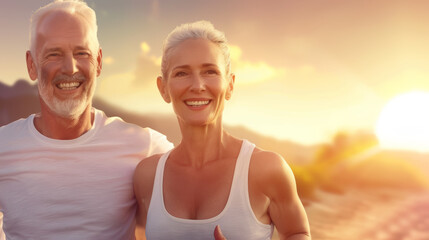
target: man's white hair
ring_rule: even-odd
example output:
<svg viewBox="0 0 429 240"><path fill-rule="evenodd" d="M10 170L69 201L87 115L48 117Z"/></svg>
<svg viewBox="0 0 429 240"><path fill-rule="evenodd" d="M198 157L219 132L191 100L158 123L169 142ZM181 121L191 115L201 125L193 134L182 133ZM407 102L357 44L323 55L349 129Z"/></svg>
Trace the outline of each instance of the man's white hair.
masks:
<svg viewBox="0 0 429 240"><path fill-rule="evenodd" d="M96 48L99 48L99 42L97 36L97 28L96 16L95 11L87 5L87 3L81 0L56 0L40 8L34 12L31 18L30 23L30 51L33 57L35 57L36 42L37 28L40 22L49 14L56 11L63 11L74 15L78 15L84 19L88 24L93 39L95 43Z"/></svg>

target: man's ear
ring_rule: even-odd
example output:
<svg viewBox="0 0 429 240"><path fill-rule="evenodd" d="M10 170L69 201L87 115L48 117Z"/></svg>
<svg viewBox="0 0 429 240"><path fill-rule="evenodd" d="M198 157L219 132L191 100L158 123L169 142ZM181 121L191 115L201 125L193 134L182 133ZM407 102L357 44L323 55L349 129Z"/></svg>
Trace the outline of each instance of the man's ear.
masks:
<svg viewBox="0 0 429 240"><path fill-rule="evenodd" d="M100 47L98 52L97 59L97 76L96 74L97 78L100 74L102 69L102 50Z"/></svg>
<svg viewBox="0 0 429 240"><path fill-rule="evenodd" d="M30 51L27 51L26 54L26 61L27 69L30 79L34 81L37 80L38 76L38 74L35 59L33 59L33 57Z"/></svg>
<svg viewBox="0 0 429 240"><path fill-rule="evenodd" d="M234 88L235 78L235 74L231 73L229 78L230 78L229 80L228 87L226 92L225 99L228 100L231 98Z"/></svg>
<svg viewBox="0 0 429 240"><path fill-rule="evenodd" d="M163 77L159 76L157 78L157 86L159 91L165 102L170 103L171 103L171 99L168 92L166 88L166 82L161 78Z"/></svg>

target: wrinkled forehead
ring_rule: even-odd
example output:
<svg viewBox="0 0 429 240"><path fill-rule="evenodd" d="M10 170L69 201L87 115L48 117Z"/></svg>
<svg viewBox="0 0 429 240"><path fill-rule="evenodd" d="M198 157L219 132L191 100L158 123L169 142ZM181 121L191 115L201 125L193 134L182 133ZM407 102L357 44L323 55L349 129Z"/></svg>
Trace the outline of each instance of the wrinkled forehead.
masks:
<svg viewBox="0 0 429 240"><path fill-rule="evenodd" d="M223 54L220 48L215 44L209 40L200 38L192 38L183 41L170 50L168 58L168 62L169 70L173 67L177 65L191 65L212 64L217 66L222 69L225 67L225 63Z"/></svg>
<svg viewBox="0 0 429 240"><path fill-rule="evenodd" d="M92 32L86 20L81 16L77 14L73 14L63 11L55 11L45 15L37 25L36 36L36 45L38 49L48 42L50 43L63 42L73 42L73 41L77 44L75 39L81 39L81 43L92 49L96 47L96 37L94 32Z"/></svg>

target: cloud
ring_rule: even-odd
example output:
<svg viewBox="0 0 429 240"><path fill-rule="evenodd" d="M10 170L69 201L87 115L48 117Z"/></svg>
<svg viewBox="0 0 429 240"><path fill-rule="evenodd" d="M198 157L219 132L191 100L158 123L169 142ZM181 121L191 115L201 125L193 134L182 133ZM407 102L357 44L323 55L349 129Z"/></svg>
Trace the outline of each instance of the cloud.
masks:
<svg viewBox="0 0 429 240"><path fill-rule="evenodd" d="M144 113L152 113L156 112L167 113L171 113L171 106L163 101L159 93L154 80L154 78L152 84L135 84L136 79L136 75L134 71L124 72L121 73L109 75L100 79L99 83L97 86L96 95L109 103L127 110Z"/></svg>
<svg viewBox="0 0 429 240"><path fill-rule="evenodd" d="M115 60L114 59L113 57L109 56L105 57L103 59L103 64L108 65L109 65L113 64Z"/></svg>
<svg viewBox="0 0 429 240"><path fill-rule="evenodd" d="M151 48L147 42L142 42L140 45L141 52L134 66L129 69L107 75L103 75L100 79L99 85L97 89L98 93L108 98L114 96L118 97L131 94L129 93L141 92L151 87L156 86L155 81L160 72L160 58L150 54ZM103 64L114 64L114 57L107 57L103 59Z"/></svg>
<svg viewBox="0 0 429 240"><path fill-rule="evenodd" d="M236 84L253 84L263 82L271 79L284 77L286 73L286 68L278 68L271 66L267 63L263 61L254 62L248 61L242 59L242 52L241 48L235 45L230 45L231 54L230 52L231 58L233 71L235 74L237 79Z"/></svg>
<svg viewBox="0 0 429 240"><path fill-rule="evenodd" d="M142 42L140 45L141 49L143 53L143 54L147 54L150 50L150 47L147 42Z"/></svg>
<svg viewBox="0 0 429 240"><path fill-rule="evenodd" d="M110 75L101 77L97 86L97 93L99 93L106 97L106 99L119 97L122 95L126 94L130 87L134 79L134 74L131 72L124 72L120 73Z"/></svg>
<svg viewBox="0 0 429 240"><path fill-rule="evenodd" d="M242 52L241 48L235 45L231 45L230 48L230 55L231 61L239 61L241 57L242 53Z"/></svg>
<svg viewBox="0 0 429 240"><path fill-rule="evenodd" d="M148 15L148 20L154 22L158 20L159 19L160 11L159 1L157 0L153 0L151 6L150 13Z"/></svg>
<svg viewBox="0 0 429 240"><path fill-rule="evenodd" d="M151 48L147 42L143 42L139 45L142 51L137 61L135 74L135 78L134 83L139 86L150 84L154 84L157 77L160 73L161 57L157 57L150 54Z"/></svg>

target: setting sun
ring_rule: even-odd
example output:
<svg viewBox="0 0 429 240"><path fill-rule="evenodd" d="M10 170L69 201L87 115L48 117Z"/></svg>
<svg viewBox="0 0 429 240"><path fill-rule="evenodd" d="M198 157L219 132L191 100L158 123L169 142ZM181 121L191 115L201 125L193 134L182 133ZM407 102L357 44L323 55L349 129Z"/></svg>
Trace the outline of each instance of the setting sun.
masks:
<svg viewBox="0 0 429 240"><path fill-rule="evenodd" d="M379 117L376 127L376 134L380 142L381 147L386 148L403 149L424 152L429 152L429 92L420 92L415 92L405 93L394 98L384 107Z"/></svg>

